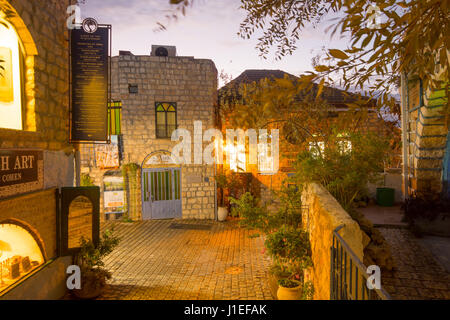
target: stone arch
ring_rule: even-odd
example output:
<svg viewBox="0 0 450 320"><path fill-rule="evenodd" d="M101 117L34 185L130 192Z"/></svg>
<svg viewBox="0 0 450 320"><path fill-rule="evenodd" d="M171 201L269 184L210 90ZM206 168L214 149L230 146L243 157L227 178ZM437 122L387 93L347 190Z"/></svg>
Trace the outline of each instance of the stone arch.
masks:
<svg viewBox="0 0 450 320"><path fill-rule="evenodd" d="M150 153L145 157L141 164L141 168L146 168L167 167L180 167L180 163L177 163L177 159L170 151L166 150L158 150Z"/></svg>
<svg viewBox="0 0 450 320"><path fill-rule="evenodd" d="M0 225L8 225L8 224L17 226L23 229L29 233L32 237L36 243L40 250L44 261L48 261L48 256L45 247L43 239L40 236L37 230L29 224L23 221L13 218L7 218L9 219L2 220L0 221Z"/></svg>
<svg viewBox="0 0 450 320"><path fill-rule="evenodd" d="M36 131L35 104L35 58L38 54L38 49L29 30L20 15L14 7L5 0L0 0L0 21L5 21L13 27L19 39L19 43L23 56L23 66L22 75L24 86L22 95L24 99L23 104L23 115L25 119L23 122L24 123L23 130L28 131Z"/></svg>

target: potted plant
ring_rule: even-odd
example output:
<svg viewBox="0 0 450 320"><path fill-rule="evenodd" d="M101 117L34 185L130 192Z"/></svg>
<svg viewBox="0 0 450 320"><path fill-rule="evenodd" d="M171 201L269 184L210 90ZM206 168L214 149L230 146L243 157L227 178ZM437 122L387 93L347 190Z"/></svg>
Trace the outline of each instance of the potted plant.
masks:
<svg viewBox="0 0 450 320"><path fill-rule="evenodd" d="M81 275L81 289L74 289L73 292L75 296L81 299L92 299L97 297L102 294L106 284L106 280L111 278L111 273L104 268L103 258L112 252L119 242L119 238L113 235L113 229L109 230L105 230L101 237L97 246L95 246L92 240L81 239L81 247L79 252L75 258L76 264L80 267Z"/></svg>
<svg viewBox="0 0 450 320"><path fill-rule="evenodd" d="M308 233L300 228L293 227L293 226L284 225L277 230L268 234L265 242L265 246L269 254L279 267L280 272L284 272L285 276L278 280L277 298L281 300L298 299L302 298L303 283L302 285L303 275L303 270L311 266L311 252L310 243L308 237ZM290 276L286 277L287 272Z"/></svg>
<svg viewBox="0 0 450 320"><path fill-rule="evenodd" d="M302 291L303 285L300 281L289 279L282 279L278 280L278 285L277 296L278 300L297 300L301 299L302 295Z"/></svg>
<svg viewBox="0 0 450 320"><path fill-rule="evenodd" d="M216 184L217 182L218 194L218 220L221 221L225 221L228 215L228 209L225 205L224 196L224 189L227 188L228 183L226 174L219 174L215 176Z"/></svg>

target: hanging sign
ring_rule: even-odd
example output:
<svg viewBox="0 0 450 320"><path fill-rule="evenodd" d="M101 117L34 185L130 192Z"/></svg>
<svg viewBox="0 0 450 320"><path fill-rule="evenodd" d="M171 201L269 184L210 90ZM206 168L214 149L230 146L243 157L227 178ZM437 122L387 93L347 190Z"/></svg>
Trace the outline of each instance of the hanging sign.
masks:
<svg viewBox="0 0 450 320"><path fill-rule="evenodd" d="M0 149L0 197L1 197L38 190L43 188L43 151L37 150L5 149Z"/></svg>
<svg viewBox="0 0 450 320"><path fill-rule="evenodd" d="M109 59L110 53L110 48L111 26L107 25L98 25L94 19L88 18L83 21L82 28L76 29L72 29L70 34L71 72L71 121L70 138L71 142L107 142L109 139L108 126L108 105L110 90L110 63Z"/></svg>

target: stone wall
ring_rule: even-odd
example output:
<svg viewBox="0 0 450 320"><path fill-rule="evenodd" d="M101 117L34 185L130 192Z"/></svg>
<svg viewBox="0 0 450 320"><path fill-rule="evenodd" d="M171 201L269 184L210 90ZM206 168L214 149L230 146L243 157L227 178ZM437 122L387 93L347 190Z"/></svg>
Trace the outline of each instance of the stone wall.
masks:
<svg viewBox="0 0 450 320"><path fill-rule="evenodd" d="M194 132L194 121L202 121L203 132L215 126L215 108L217 100L217 71L213 62L205 59L195 59L191 57L177 57L137 56L130 54L117 56L112 58L112 100L122 101L122 132L123 150L121 164L135 163L142 167L145 158L151 154L156 154L160 151L171 152L173 147L180 142L173 142L170 138L166 139L157 138L155 127L155 102L175 102L177 107L177 128L187 129L191 133L192 143L192 155L191 164L181 164L182 188L182 200L183 218L193 218L210 219L214 218L214 167L210 165L194 165L194 140L195 134L202 139L201 134ZM107 171L95 167L94 156L91 146L87 145L82 148L82 171L94 178L97 184L102 185L103 174ZM129 93L129 85L137 85L138 93ZM139 206L142 207L141 198L139 196ZM210 142L204 142L203 147L207 146ZM144 167L150 168L153 166L144 164ZM134 219L140 214L133 214Z"/></svg>
<svg viewBox="0 0 450 320"><path fill-rule="evenodd" d="M23 130L15 130L0 128L0 149L43 149L43 179L42 190L22 195L23 190L0 200L0 221L14 219L25 225L39 238L44 250L45 260L57 257L56 210L55 188L73 185L74 174L73 147L69 142L69 97L68 30L66 25L67 7L72 1L48 0L0 0L0 10L8 10L14 14L5 18L14 28L23 45L24 64L22 74L23 108ZM20 292L20 298L46 297L59 298L63 293L65 273L64 267L60 267L38 272L32 278L37 281L33 287L16 287ZM59 289L54 291L56 285Z"/></svg>
<svg viewBox="0 0 450 320"><path fill-rule="evenodd" d="M15 16L7 19L15 28L24 45L25 51L25 95L24 112L25 120L24 131L0 129L0 148L37 148L46 150L57 151L63 150L68 154L72 153L73 147L68 142L69 108L68 91L69 87L68 72L68 30L66 26L66 12L68 1L47 0L43 1L34 0L30 1L24 0L0 0L0 8L7 6L15 12Z"/></svg>
<svg viewBox="0 0 450 320"><path fill-rule="evenodd" d="M326 300L330 299L330 249L332 245L332 234L335 229L341 225L345 226L338 232L347 243L359 259L363 262L363 235L361 230L357 223L353 220L330 193L320 185L314 183L308 185L303 192L302 197L302 203L309 209L303 215L303 226L309 232L312 254L313 267L307 273L306 280L311 280L314 285L314 300Z"/></svg>
<svg viewBox="0 0 450 320"><path fill-rule="evenodd" d="M23 196L15 197L0 201L0 223L5 220L12 218L24 224L35 233L38 237L45 250L44 255L45 260L54 258L57 254L56 213L56 206L55 189L50 189L45 191L36 192Z"/></svg>
<svg viewBox="0 0 450 320"><path fill-rule="evenodd" d="M432 192L437 194L442 191L443 181L442 173L445 166L443 162L446 150L449 128L442 110L448 102L444 88L435 92L428 90L424 90L419 79L412 77L406 81L406 94L407 98L404 102L406 105L406 110L407 128L403 129L407 131L407 139L404 143L408 146L406 163L408 170L409 185L407 187L407 194Z"/></svg>

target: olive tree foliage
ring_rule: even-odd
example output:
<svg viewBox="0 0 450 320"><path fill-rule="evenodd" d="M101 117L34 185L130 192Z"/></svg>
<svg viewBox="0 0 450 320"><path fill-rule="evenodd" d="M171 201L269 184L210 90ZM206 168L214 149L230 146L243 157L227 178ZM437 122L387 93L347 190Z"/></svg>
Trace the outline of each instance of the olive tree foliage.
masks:
<svg viewBox="0 0 450 320"><path fill-rule="evenodd" d="M262 57L267 57L275 47L275 58L279 59L294 52L305 28L325 22L325 18L334 14L335 18L328 27L327 31L331 37L338 35L345 35L349 37L349 46L344 50L328 48L321 59L322 63L314 65L314 70L301 77L304 82L317 82L322 87L336 83L336 78L346 90L353 88L367 90L367 95L378 98L379 106L388 105L395 111L396 102L390 94L398 85L400 74L404 72L415 74L422 79L424 87L434 89L442 86L442 81L449 81L450 11L450 0L241 0L241 7L248 14L241 24L238 35L243 38L251 38L258 35L257 47ZM193 4L194 0L169 0L175 7L175 13L185 14L187 8ZM434 77L439 72L441 77Z"/></svg>

